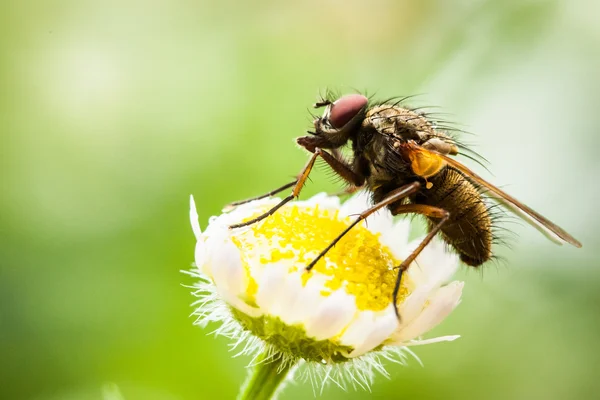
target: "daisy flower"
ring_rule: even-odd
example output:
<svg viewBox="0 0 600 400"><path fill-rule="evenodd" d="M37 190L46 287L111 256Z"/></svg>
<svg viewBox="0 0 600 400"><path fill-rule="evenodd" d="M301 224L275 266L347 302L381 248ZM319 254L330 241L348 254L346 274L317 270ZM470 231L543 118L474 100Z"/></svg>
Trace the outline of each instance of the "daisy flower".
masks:
<svg viewBox="0 0 600 400"><path fill-rule="evenodd" d="M277 198L257 200L211 218L205 231L201 231L193 197L190 198L190 219L196 239L195 266L191 273L198 280L194 287L196 324L203 326L211 322L218 323L215 333L230 337L238 354L251 354L254 369L240 398L271 398L286 376L291 376L299 365L298 376L303 376L321 390L329 381L341 386L370 387L376 372L386 375L382 360L404 362L411 346L457 339L458 335L424 339L420 338L447 317L460 301L463 283L456 281L448 283L458 266L457 257L445 251L445 245L437 239L430 243L403 275L398 300L400 320L395 315L392 297L397 272L394 268L416 247L420 239L409 243L409 220L395 221L387 210L381 210L356 226L309 271L304 268L342 231L353 221L353 217L368 207L367 195L361 192L341 205L338 198L320 194L308 200L287 204L270 217L247 227L229 230L230 225L249 220L264 212L278 202Z"/></svg>

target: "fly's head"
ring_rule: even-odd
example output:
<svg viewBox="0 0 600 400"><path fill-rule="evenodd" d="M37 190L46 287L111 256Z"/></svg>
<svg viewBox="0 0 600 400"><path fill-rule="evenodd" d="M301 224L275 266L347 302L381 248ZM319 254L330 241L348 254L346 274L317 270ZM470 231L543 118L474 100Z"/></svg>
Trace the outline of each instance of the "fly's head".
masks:
<svg viewBox="0 0 600 400"><path fill-rule="evenodd" d="M315 108L325 108L323 115L314 119L314 131L309 131L310 136L301 137L297 139L298 144L304 147L310 151L314 151L316 147L327 149L332 149L340 147L347 143L356 133L364 119L367 110L368 100L365 96L358 94L350 94L341 97L334 101L324 100L315 104Z"/></svg>

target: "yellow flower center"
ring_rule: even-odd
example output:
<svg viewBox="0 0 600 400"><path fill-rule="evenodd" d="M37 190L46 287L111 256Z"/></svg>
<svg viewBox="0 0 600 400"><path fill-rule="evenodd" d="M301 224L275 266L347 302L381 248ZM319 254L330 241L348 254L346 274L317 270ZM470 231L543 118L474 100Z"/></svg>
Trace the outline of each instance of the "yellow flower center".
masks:
<svg viewBox="0 0 600 400"><path fill-rule="evenodd" d="M316 206L299 206L294 204L284 206L273 215L247 229L233 233L233 241L239 248L249 281L246 291L246 302L253 304L258 287L253 272L253 268L263 268L268 264L276 263L290 272L304 271L305 267L343 231L353 221L348 217L340 217L337 210L320 209ZM385 309L391 302L394 285L398 272L394 269L401 261L395 258L389 248L383 245L379 239L380 234L376 234L368 230L362 221L346 234L315 266L311 271L302 272L304 285L318 273L328 277L320 294L327 296L337 289L343 288L349 294L355 296L357 309L377 311ZM408 293L404 277L398 300L402 301ZM266 211L262 209L246 219L248 220Z"/></svg>

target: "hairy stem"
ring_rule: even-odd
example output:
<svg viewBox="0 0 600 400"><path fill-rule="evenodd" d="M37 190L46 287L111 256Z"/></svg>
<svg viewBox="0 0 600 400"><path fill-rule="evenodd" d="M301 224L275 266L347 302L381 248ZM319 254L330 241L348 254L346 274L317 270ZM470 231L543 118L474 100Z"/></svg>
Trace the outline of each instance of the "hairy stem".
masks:
<svg viewBox="0 0 600 400"><path fill-rule="evenodd" d="M284 363L282 357L275 359L267 359L267 355L264 352L257 360L245 383L242 387L237 400L265 400L274 399L277 392L280 392L283 387L283 383L293 367L290 363Z"/></svg>

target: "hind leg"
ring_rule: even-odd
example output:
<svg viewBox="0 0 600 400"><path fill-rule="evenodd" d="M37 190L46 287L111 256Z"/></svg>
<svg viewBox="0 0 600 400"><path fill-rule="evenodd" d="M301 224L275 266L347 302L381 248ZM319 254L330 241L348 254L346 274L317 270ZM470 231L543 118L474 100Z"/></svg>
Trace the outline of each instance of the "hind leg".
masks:
<svg viewBox="0 0 600 400"><path fill-rule="evenodd" d="M397 300L403 272L408 269L408 268L415 259L431 241L449 219L450 213L444 209L427 205L417 204L404 204L396 207L391 210L393 215L397 215L411 213L415 213L434 218L439 219L439 222L434 226L417 247L397 268L398 272L393 293L393 302L396 315L399 320L401 319L398 309Z"/></svg>

